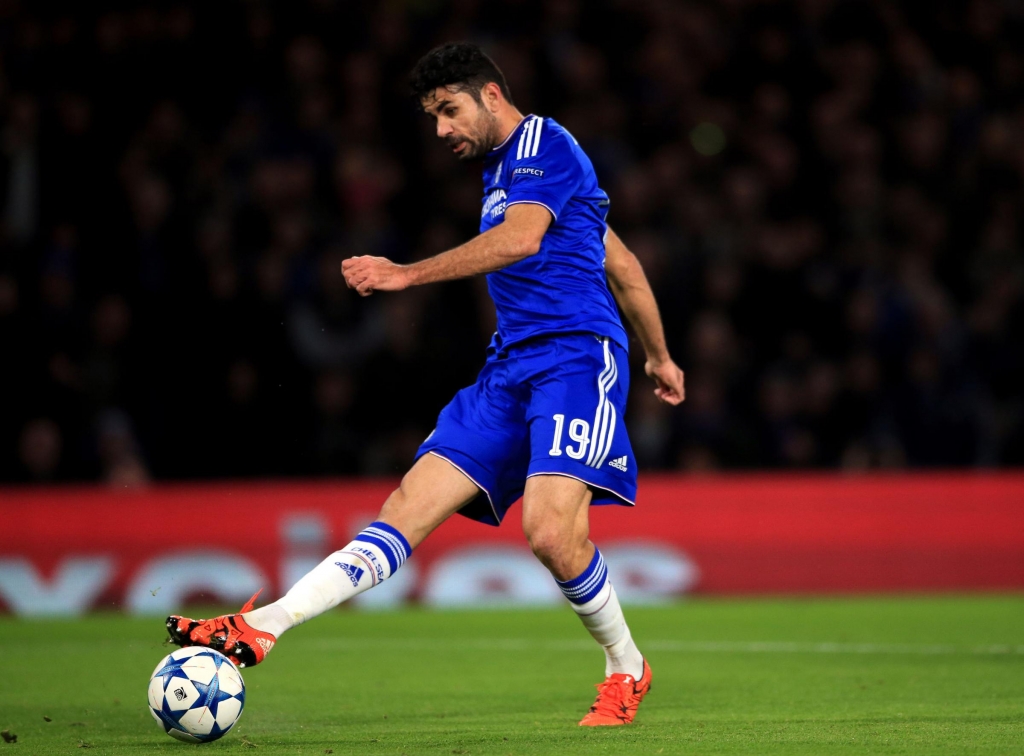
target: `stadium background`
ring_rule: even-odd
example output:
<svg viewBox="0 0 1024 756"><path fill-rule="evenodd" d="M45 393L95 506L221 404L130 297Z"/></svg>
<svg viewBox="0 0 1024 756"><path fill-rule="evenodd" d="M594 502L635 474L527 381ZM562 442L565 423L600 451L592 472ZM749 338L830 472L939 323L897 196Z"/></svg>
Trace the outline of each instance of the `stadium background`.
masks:
<svg viewBox="0 0 1024 756"><path fill-rule="evenodd" d="M73 613L112 604L155 614L195 599L244 600L252 583L277 592L370 519L451 394L474 379L494 318L480 279L361 299L345 287L338 266L347 255L374 254L405 262L438 253L477 232L480 170L453 161L407 94L406 74L417 57L440 40L477 39L503 67L520 110L553 116L579 137L612 199L610 221L642 260L659 300L672 353L687 373L687 402L673 409L654 400L635 341L628 424L642 475L639 508L595 513L595 531L627 598L657 601L686 592L1019 589L1024 586L1024 474L1008 469L1024 463L1024 276L1019 215L1024 197L1024 14L1016 4L982 0L928 4L818 0L791 2L427 2L23 3L0 3L0 484L0 607L23 614ZM532 563L515 523L496 531L457 520L446 525L388 590L431 603L558 602L547 575L512 580ZM230 511L237 501L254 514L228 529L204 530L168 513ZM462 598L437 600L440 577Z"/></svg>
<svg viewBox="0 0 1024 756"><path fill-rule="evenodd" d="M405 74L416 57L438 41L465 38L481 41L504 68L519 108L553 116L573 132L593 159L612 201L610 219L644 263L660 301L672 350L688 376L688 401L676 410L656 403L643 379L634 381L628 417L637 457L645 469L997 467L1024 463L1024 310L1021 281L1024 61L1020 7L989 0L919 4L810 0L798 2L426 2L26 3L0 3L2 156L0 172L0 479L11 482L104 481L120 485L181 478L398 474L452 392L472 381L494 320L479 282L460 282L362 301L343 286L338 263L349 254L379 254L404 262L436 253L475 233L479 212L479 171L451 160L406 95Z"/></svg>

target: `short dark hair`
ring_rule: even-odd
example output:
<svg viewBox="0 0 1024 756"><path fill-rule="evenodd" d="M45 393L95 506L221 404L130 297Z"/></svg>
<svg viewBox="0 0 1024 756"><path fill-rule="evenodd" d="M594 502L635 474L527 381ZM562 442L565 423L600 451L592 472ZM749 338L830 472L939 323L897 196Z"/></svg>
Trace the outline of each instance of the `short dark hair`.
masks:
<svg viewBox="0 0 1024 756"><path fill-rule="evenodd" d="M476 101L480 102L480 90L488 83L496 83L507 101L512 102L511 95L503 73L489 56L485 54L479 46L465 42L452 42L436 47L422 57L413 68L410 75L410 87L414 96L420 101L440 87L448 87L471 94Z"/></svg>

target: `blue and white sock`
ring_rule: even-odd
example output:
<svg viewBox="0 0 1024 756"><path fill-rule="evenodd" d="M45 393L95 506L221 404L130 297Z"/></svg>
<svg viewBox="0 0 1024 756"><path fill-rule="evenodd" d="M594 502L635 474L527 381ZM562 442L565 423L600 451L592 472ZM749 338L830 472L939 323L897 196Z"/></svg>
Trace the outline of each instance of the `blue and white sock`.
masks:
<svg viewBox="0 0 1024 756"><path fill-rule="evenodd" d="M608 578L608 571L600 551L595 546L595 553L588 567L577 577L568 581L556 581L572 607L590 633L604 649L606 654L606 676L617 673L628 674L639 680L643 673L643 658L632 638L614 588Z"/></svg>
<svg viewBox="0 0 1024 756"><path fill-rule="evenodd" d="M387 579L399 569L411 555L412 550L406 538L394 527L379 521L370 524L342 549L333 553L302 578L277 602L245 614L243 618L253 627L276 636L295 626L321 614Z"/></svg>

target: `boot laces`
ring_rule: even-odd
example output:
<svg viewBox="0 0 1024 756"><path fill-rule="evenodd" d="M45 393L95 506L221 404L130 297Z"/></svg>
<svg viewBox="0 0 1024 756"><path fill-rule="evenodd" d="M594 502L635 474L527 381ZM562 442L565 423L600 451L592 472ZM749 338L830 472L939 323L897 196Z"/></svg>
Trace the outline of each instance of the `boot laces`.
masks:
<svg viewBox="0 0 1024 756"><path fill-rule="evenodd" d="M208 632L208 636L212 639L217 639L224 643L225 650L233 647L238 639L242 635L241 629L231 620L236 616L252 611L257 598L262 592L262 587L243 605L237 615L224 615L207 620L199 620L199 627Z"/></svg>
<svg viewBox="0 0 1024 756"><path fill-rule="evenodd" d="M611 717L621 717L628 711L627 700L632 693L632 685L624 680L611 677L595 686L598 691L597 699L591 708L592 712Z"/></svg>
<svg viewBox="0 0 1024 756"><path fill-rule="evenodd" d="M230 616L226 617L219 617L205 620L200 624L198 629L202 631L201 635L205 635L208 641L217 641L223 644L225 649L229 649L233 647L237 639L240 634L237 629L230 621Z"/></svg>

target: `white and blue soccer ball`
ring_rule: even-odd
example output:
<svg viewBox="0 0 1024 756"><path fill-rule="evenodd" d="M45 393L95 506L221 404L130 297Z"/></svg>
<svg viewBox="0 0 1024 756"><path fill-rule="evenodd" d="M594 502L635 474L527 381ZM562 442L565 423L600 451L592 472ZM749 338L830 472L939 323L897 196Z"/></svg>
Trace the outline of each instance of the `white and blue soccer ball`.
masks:
<svg viewBox="0 0 1024 756"><path fill-rule="evenodd" d="M210 742L219 739L236 724L243 710L245 698L245 685L240 673L228 658L216 650L202 647L185 647L177 650L165 657L157 666L149 682L148 697L150 712L167 734L179 740L192 743Z"/></svg>

